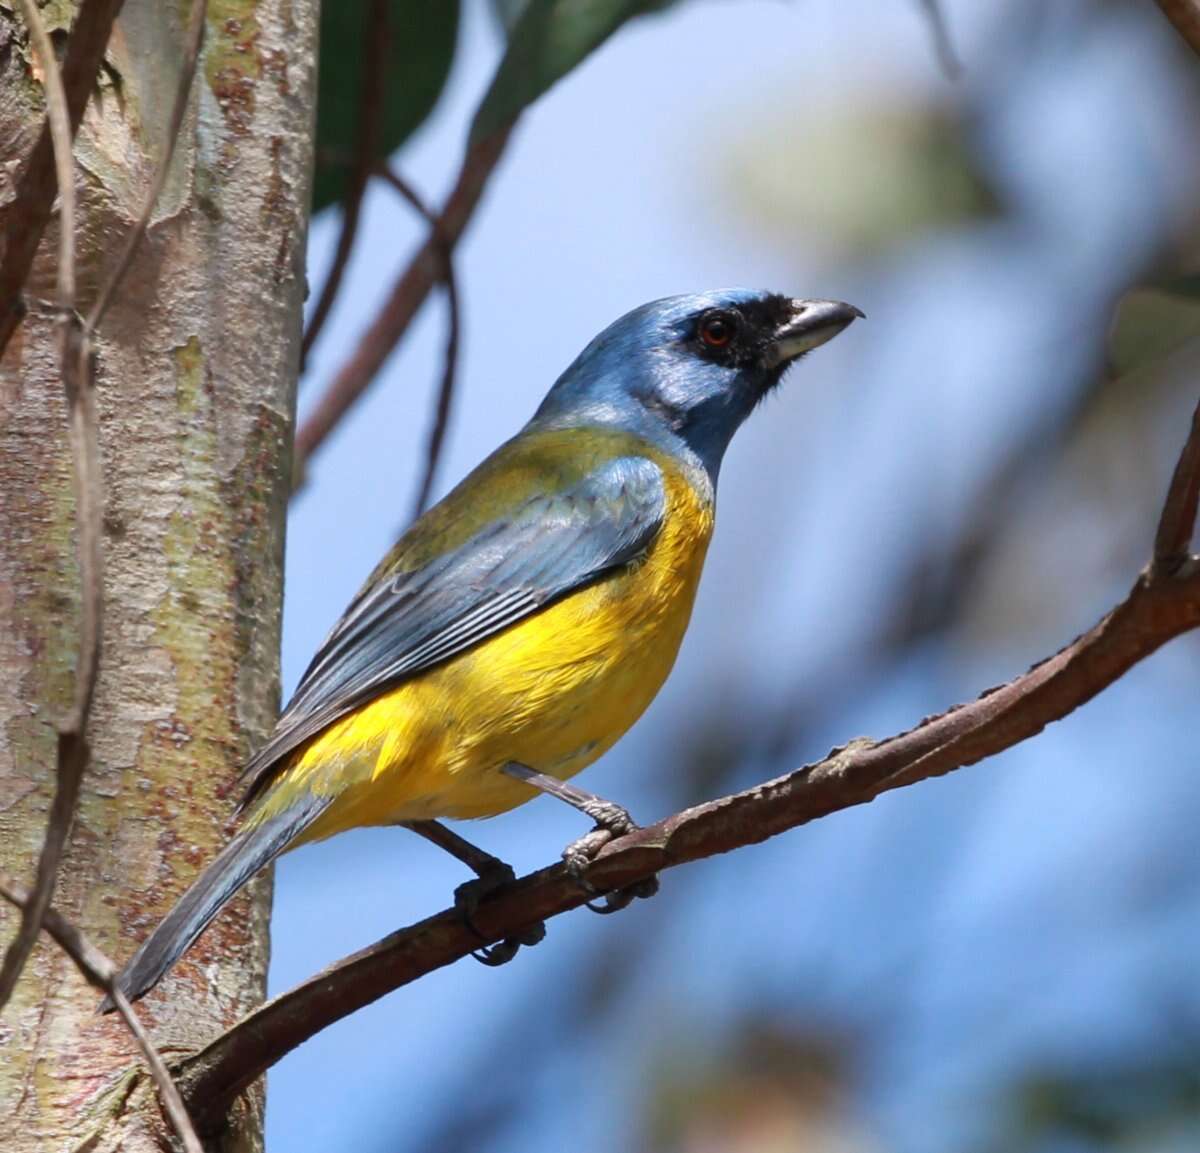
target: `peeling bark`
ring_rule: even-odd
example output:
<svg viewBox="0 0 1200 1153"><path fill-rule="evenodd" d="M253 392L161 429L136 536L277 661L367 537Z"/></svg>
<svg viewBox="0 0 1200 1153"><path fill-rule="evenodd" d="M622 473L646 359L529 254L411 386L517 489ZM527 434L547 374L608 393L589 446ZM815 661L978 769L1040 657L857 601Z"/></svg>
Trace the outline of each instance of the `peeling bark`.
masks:
<svg viewBox="0 0 1200 1153"><path fill-rule="evenodd" d="M282 551L300 327L314 104L316 11L315 0L211 0L204 53L168 182L147 235L99 334L97 384L106 493L104 654L89 736L93 752L55 905L111 956L124 959L225 839L226 791L248 749L268 732L277 706ZM31 878L53 790L56 720L70 703L78 630L79 591L65 414L52 309L56 220L51 220L28 285L29 314L0 361L0 872L23 884ZM116 1018L95 1016L95 996L57 948L41 943L0 1023L0 1147L10 1152L74 1149L160 1150L168 1145L164 1123L131 1041ZM188 4L127 0L114 32L104 73L75 148L80 199L79 300L89 304L138 214L163 150ZM143 1009L166 1058L193 1050L263 997L270 884L260 881L207 933ZM0 2L0 218L44 115L44 98L18 22ZM261 1095L242 1105L220 1147L251 1150L261 1145ZM0 944L10 937L16 917L0 908Z"/></svg>

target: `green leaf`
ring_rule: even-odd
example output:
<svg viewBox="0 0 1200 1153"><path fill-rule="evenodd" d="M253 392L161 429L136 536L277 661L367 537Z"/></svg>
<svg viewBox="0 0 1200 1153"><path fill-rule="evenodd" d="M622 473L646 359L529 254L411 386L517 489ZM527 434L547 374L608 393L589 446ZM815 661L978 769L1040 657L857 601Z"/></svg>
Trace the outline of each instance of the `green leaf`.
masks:
<svg viewBox="0 0 1200 1153"><path fill-rule="evenodd" d="M666 9L678 0L529 0L522 8L506 2L496 9L505 24L518 12L509 29L508 47L495 76L477 112L471 131L472 144L511 124L521 112L616 32L625 22L637 16Z"/></svg>
<svg viewBox="0 0 1200 1153"><path fill-rule="evenodd" d="M1127 293L1118 304L1109 336L1109 362L1114 375L1122 376L1170 355L1189 343L1200 339L1200 277L1191 277L1169 282L1160 286L1135 289Z"/></svg>
<svg viewBox="0 0 1200 1153"><path fill-rule="evenodd" d="M456 45L460 0L388 0L387 50L378 149L381 159L397 149L429 115L445 85ZM342 199L347 192L353 167L345 162L355 154L359 140L365 63L364 36L372 0L332 0L321 5L320 54L318 83L317 156L313 195L314 213Z"/></svg>

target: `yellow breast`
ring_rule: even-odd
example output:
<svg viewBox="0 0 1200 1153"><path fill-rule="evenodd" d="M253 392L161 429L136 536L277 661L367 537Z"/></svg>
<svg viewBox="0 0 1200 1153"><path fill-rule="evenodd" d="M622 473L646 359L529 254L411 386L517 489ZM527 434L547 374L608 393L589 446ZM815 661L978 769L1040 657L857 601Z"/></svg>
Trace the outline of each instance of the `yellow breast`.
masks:
<svg viewBox="0 0 1200 1153"><path fill-rule="evenodd" d="M713 523L712 498L696 492L672 458L651 454L663 470L667 497L663 527L642 561L566 597L463 654L387 692L323 732L301 751L264 800L264 813L284 807L298 791L332 795L337 799L302 839L315 840L352 826L441 817L468 818L496 815L530 799L536 792L498 772L512 760L565 780L604 753L636 721L660 689L672 667L689 620Z"/></svg>

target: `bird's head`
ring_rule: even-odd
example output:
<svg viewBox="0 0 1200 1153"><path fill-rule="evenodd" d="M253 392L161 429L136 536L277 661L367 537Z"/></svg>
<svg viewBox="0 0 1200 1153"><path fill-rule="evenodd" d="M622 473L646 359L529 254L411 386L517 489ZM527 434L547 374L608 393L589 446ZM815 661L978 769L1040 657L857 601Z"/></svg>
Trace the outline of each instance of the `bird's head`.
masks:
<svg viewBox="0 0 1200 1153"><path fill-rule="evenodd" d="M836 335L863 313L851 305L831 301L792 299L778 294L736 290L669 297L641 306L616 321L595 338L556 383L537 412L534 423L544 427L617 426L671 447L687 446L715 480L729 440L760 400L778 384L789 365Z"/></svg>

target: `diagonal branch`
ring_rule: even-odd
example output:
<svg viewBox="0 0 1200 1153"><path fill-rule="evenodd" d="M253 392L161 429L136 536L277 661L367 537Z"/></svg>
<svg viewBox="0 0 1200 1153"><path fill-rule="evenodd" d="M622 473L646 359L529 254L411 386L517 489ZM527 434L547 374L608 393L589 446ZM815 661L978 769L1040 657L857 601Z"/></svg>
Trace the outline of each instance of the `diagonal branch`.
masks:
<svg viewBox="0 0 1200 1153"><path fill-rule="evenodd" d="M1089 631L1016 679L887 740L855 740L822 760L754 788L688 809L608 844L588 873L589 882L602 891L624 888L668 868L754 844L837 811L870 801L884 792L966 766L1018 744L1075 710L1170 640L1200 626L1200 558L1189 557L1173 567L1151 564L1138 578L1126 599ZM196 1115L210 1121L220 1117L234 1097L286 1053L332 1023L392 991L473 952L481 941L452 908L380 940L252 1012L183 1065L179 1084ZM586 895L558 864L504 886L482 902L471 921L488 943L510 938L542 921L583 905ZM1162 518L1168 523L1194 473L1182 464L1177 468ZM1192 459L1200 450L1200 421L1196 419L1180 461Z"/></svg>
<svg viewBox="0 0 1200 1153"><path fill-rule="evenodd" d="M1200 54L1200 0L1155 0L1167 19L1173 24L1180 35L1199 56Z"/></svg>
<svg viewBox="0 0 1200 1153"><path fill-rule="evenodd" d="M116 986L117 967L73 924L52 908L47 908L41 920L41 926L71 959L89 984L111 997L117 1010L137 1042L160 1094L163 1106L186 1153L204 1153L178 1089L167 1068L141 1021L125 996ZM30 896L0 878L0 897L19 909L28 909Z"/></svg>
<svg viewBox="0 0 1200 1153"><path fill-rule="evenodd" d="M1154 560L1156 564L1177 565L1187 560L1195 530L1200 499L1200 406L1193 414L1191 432L1174 470L1156 533L1154 547Z"/></svg>
<svg viewBox="0 0 1200 1153"><path fill-rule="evenodd" d="M425 469L414 504L412 519L418 518L427 506L440 461L449 420L456 377L460 328L460 297L453 265L452 246L445 234L440 220L410 185L388 166L382 166L380 174L431 226L431 239L439 244L442 266L441 277L445 285L448 314L447 333L442 376L433 424L428 441Z"/></svg>
<svg viewBox="0 0 1200 1153"><path fill-rule="evenodd" d="M440 214L442 240L430 235L395 284L390 295L363 336L354 354L345 362L314 409L296 433L294 473L295 487L301 485L306 464L352 405L361 396L402 337L434 285L443 277L443 245L455 246L468 225L510 136L508 129L468 146L455 186Z"/></svg>
<svg viewBox="0 0 1200 1153"><path fill-rule="evenodd" d="M379 149L381 115L384 103L389 29L387 0L372 0L363 20L361 48L365 61L359 110L357 148L346 193L340 232L333 262L303 335L301 352L302 366L324 326L339 291L357 236L362 204Z"/></svg>
<svg viewBox="0 0 1200 1153"><path fill-rule="evenodd" d="M15 198L7 210L4 231L3 259L0 263L0 356L23 317L24 307L21 295L45 227L51 215L56 190L55 155L50 129L48 124L35 145L19 182ZM83 0L72 28L61 73L68 118L72 133L77 129L94 86L114 21L124 0Z"/></svg>

